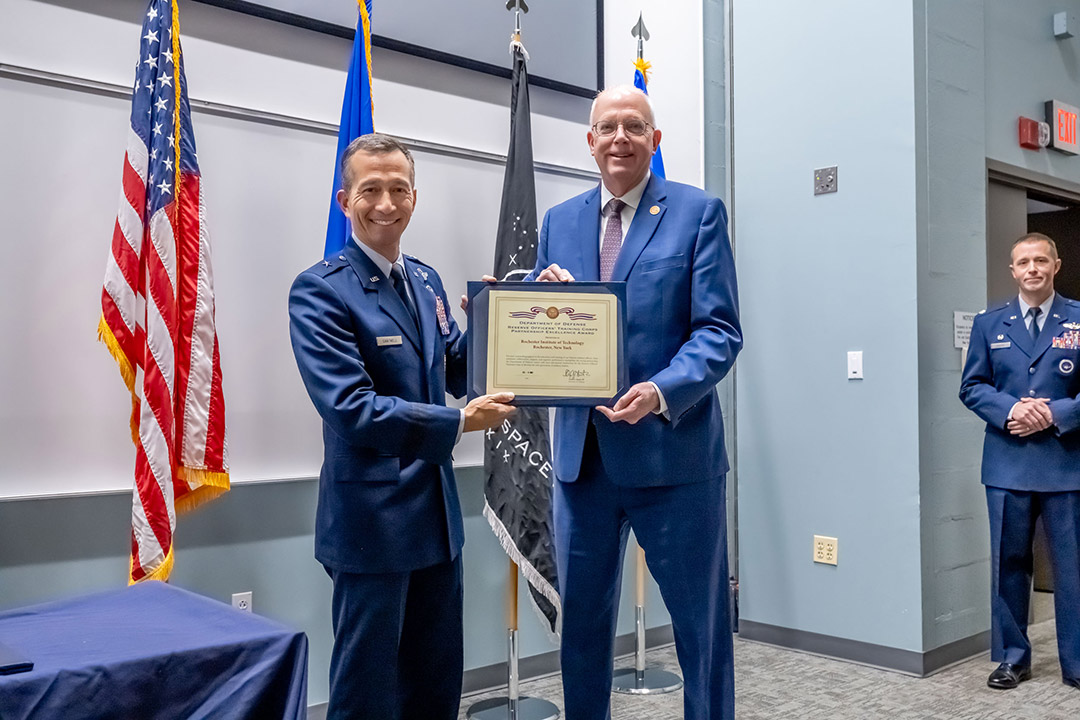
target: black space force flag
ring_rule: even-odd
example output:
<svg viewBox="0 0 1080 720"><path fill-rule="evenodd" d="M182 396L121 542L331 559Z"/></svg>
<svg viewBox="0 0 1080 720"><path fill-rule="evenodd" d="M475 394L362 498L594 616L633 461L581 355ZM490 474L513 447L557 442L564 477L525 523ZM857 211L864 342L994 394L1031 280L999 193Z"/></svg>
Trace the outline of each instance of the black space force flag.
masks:
<svg viewBox="0 0 1080 720"><path fill-rule="evenodd" d="M546 620L552 633L557 632L561 607L558 591L551 503L554 474L551 466L548 436L548 412L546 408L524 407L498 427L487 431L485 441L485 515L504 549L520 569L529 585L531 599ZM494 275L501 280L519 280L532 270L536 260L538 236L526 54L518 41L513 46L513 62L510 139L494 259Z"/></svg>

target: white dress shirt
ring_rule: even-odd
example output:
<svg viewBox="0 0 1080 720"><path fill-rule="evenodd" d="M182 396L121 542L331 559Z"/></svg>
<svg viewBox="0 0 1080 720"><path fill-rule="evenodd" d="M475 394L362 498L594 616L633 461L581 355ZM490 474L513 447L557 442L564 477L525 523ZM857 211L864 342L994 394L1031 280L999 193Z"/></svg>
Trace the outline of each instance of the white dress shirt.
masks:
<svg viewBox="0 0 1080 720"><path fill-rule="evenodd" d="M1050 309L1056 296L1056 292L1052 292L1046 301L1039 305L1040 313L1037 319L1038 327L1040 331L1044 328ZM1025 325L1030 334L1030 320L1028 313L1031 307L1023 300L1022 296L1018 296L1018 303L1021 311L1021 315L1024 319Z"/></svg>

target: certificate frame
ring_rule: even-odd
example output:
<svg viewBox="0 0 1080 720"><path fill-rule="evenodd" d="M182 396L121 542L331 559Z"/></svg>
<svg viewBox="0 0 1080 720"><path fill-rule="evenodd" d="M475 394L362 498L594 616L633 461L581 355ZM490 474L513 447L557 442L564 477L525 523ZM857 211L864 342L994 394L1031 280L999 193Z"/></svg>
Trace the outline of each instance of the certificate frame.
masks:
<svg viewBox="0 0 1080 720"><path fill-rule="evenodd" d="M504 281L500 282L468 282L468 396L469 400L492 391L509 388L515 392L514 406L566 407L606 405L628 388L628 369L626 363L626 282L538 282ZM615 337L607 339L603 361L609 361L612 370L605 374L607 391L589 386L579 389L569 385L563 389L547 391L534 387L507 387L502 381L489 385L497 370L489 367L489 355L500 350L490 346L499 339L490 337L492 300L497 304L520 294L526 307L548 306L557 311L569 301L588 295L604 296L605 303L609 303L614 317L605 318ZM566 296L566 301L550 302L555 296Z"/></svg>

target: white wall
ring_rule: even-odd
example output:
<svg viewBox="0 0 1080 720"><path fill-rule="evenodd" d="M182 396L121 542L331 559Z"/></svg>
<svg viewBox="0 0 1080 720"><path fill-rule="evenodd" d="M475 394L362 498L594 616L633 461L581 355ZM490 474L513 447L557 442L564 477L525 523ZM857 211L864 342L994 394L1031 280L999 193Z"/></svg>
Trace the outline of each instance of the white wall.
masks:
<svg viewBox="0 0 1080 720"><path fill-rule="evenodd" d="M661 141L667 178L699 186L703 184L703 153L702 60L703 48L701 0L605 0L605 72L608 85L632 83L637 40L630 34L641 13L651 37L644 47L644 58L652 64L649 91L663 136Z"/></svg>
<svg viewBox="0 0 1080 720"><path fill-rule="evenodd" d="M334 138L324 133L287 128L200 112L200 100L329 124L337 122L350 42L195 3L184 4L181 29L214 251L226 405L234 482L314 476L322 450L317 425L290 358L285 314L278 311L294 274L316 259L330 194L321 169L333 164ZM0 355L13 370L0 384L12 401L0 416L11 464L0 476L0 497L113 490L127 485L126 397L98 379L108 375L108 360L86 329L96 326L95 302L114 219L128 108L123 98L104 98L9 78L3 81L4 103L16 109L2 118L9 167L25 165L59 170L64 185L86 183L87 188L58 206L32 183L18 183L3 205L12 235L34 246L67 245L68 251L53 259L52 272L67 279L50 297L55 308L48 320L37 324L38 340L20 348L12 344ZM502 79L375 48L373 55L376 128L392 134L489 153L505 153L508 139L508 83ZM0 63L125 87L129 84L144 6L141 0L102 0L86 8L73 0L0 0ZM404 247L438 266L450 288L462 286L489 265L502 178L501 166L421 154L417 182L421 199ZM701 183L700 51L685 52L687 27L700 46L700 10L687 2L684 20L657 5L648 52L658 68L653 88L663 127L669 177ZM584 137L590 100L532 88L534 153L539 162L595 171ZM630 81L635 47L629 32L637 13L615 4L609 10L609 75L612 83ZM588 187L590 182L539 173L537 187L540 210ZM32 278L13 265L4 270L4 292L24 296L34 292ZM470 436L456 454L459 465L479 462L479 440ZM6 303L0 319L6 329L20 326L24 312L15 301ZM66 439L51 453L39 446L52 431ZM86 361L69 365L68 353Z"/></svg>

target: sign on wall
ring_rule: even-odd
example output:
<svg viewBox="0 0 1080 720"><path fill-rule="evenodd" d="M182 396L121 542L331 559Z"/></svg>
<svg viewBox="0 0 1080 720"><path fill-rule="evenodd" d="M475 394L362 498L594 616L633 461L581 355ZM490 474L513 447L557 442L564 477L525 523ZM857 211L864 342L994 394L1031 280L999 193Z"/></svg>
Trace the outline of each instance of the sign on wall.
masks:
<svg viewBox="0 0 1080 720"><path fill-rule="evenodd" d="M1046 120L1050 127L1050 147L1067 154L1073 155L1080 154L1080 146L1077 135L1077 122L1080 109L1057 100L1050 100L1045 103L1046 111Z"/></svg>

